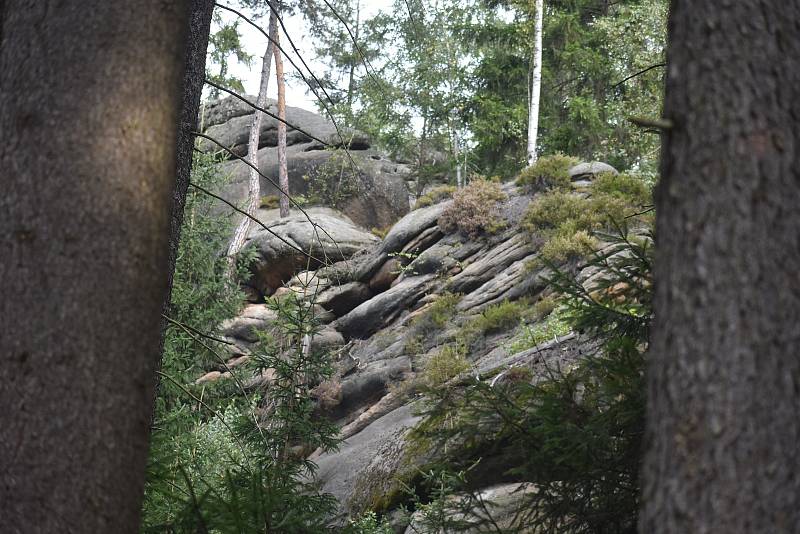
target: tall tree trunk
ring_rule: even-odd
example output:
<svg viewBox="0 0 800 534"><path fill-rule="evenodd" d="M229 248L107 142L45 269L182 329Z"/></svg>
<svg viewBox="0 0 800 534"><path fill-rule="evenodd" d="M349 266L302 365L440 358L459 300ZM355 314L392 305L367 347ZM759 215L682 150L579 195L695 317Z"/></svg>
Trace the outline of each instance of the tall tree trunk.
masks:
<svg viewBox="0 0 800 534"><path fill-rule="evenodd" d="M289 217L289 186L286 151L287 145L287 128L285 122L279 122L278 129L279 186L284 193L279 193L280 203L280 217ZM280 51L276 46L274 52L276 67L276 74L278 94L278 115L281 121L286 121L285 82L282 55ZM280 36L276 33L276 43Z"/></svg>
<svg viewBox="0 0 800 534"><path fill-rule="evenodd" d="M535 9L535 27L530 92L528 130L527 153L527 159L528 165L533 165L537 159L537 145L540 99L541 92L542 72L542 65L543 19L544 9L543 0L536 0Z"/></svg>
<svg viewBox="0 0 800 534"><path fill-rule="evenodd" d="M657 203L658 260L655 271L655 317L648 382L647 452L643 469L643 507L640 532L652 533L800 533L800 337L796 334L800 318L800 40L797 31L800 3L775 0L727 3L723 10L717 1L673 1L670 18L665 116L673 125L666 133Z"/></svg>
<svg viewBox="0 0 800 534"><path fill-rule="evenodd" d="M159 315L167 289L170 210L176 164L176 146L189 2L86 0L82 2L0 2L0 154L4 191L0 201L0 359L0 479L0 532L138 532L154 389L154 376L160 342Z"/></svg>
<svg viewBox="0 0 800 534"><path fill-rule="evenodd" d="M264 115L264 113L255 109L251 119L248 143L247 161L254 167L249 167L248 196L244 209L250 216L255 217L261 201L260 181L258 155L258 151L260 143L260 130ZM277 17L274 10L270 13L268 33L270 39L263 57L259 91L256 102L259 107L267 108L267 93L270 75L271 63L275 48L274 41L278 38L277 27ZM244 246L251 224L251 219L243 216L236 229L227 251L228 269L228 277L232 279L235 275L236 265L236 259Z"/></svg>
<svg viewBox="0 0 800 534"><path fill-rule="evenodd" d="M204 84L207 49L214 6L214 0L191 0L191 12L188 26L185 59L185 70L183 82L183 97L177 134L176 181L172 197L167 284L168 289L162 307L162 314L168 315L171 298L171 291L183 220L185 201L192 165L195 137L192 133L200 129L199 120L200 103ZM162 318L162 334L160 355L163 352L164 337L168 322Z"/></svg>
<svg viewBox="0 0 800 534"><path fill-rule="evenodd" d="M348 90L347 95L348 115L349 113L348 122L351 122L353 114L352 109L354 99L355 85L355 69L358 62L359 49L358 45L360 29L360 0L357 0L356 5L356 16L353 45L351 51L352 55L349 68Z"/></svg>

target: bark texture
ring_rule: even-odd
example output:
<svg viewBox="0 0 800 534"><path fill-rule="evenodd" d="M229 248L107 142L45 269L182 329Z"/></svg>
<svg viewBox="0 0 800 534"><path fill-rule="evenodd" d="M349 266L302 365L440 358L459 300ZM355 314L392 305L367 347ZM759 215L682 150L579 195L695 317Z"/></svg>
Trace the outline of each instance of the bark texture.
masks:
<svg viewBox="0 0 800 534"><path fill-rule="evenodd" d="M287 148L287 127L285 123L286 117L285 85L285 81L282 55L280 49L276 46L274 50L275 57L276 75L278 95L277 101L278 115L281 122L278 123L278 135L279 183L280 189L284 192L289 193L289 185L286 150ZM289 198L287 194L279 193L280 217L289 217ZM275 33L276 43L279 43L279 34Z"/></svg>
<svg viewBox="0 0 800 534"><path fill-rule="evenodd" d="M261 201L260 186L260 176L258 172L258 150L260 143L260 131L264 113L255 109L251 120L248 144L247 160L253 167L249 167L248 196L244 209L250 216L255 217ZM269 39L266 51L263 57L259 91L256 102L257 107L267 109L267 94L269 83L271 65L277 36L277 15L274 10L270 13L268 34ZM227 252L228 274L230 278L234 277L237 256L244 246L252 220L248 217L243 217L237 226Z"/></svg>
<svg viewBox="0 0 800 534"><path fill-rule="evenodd" d="M214 7L214 0L191 0L191 8L186 37L182 99L177 138L177 151L175 177L175 186L173 191L170 222L168 269L168 290L162 306L162 312L168 316L171 297L171 291L184 214L185 200L190 178L195 140L194 132L199 130L199 111L205 77L205 68L210 28ZM168 324L166 320L162 320L162 336L159 361L163 352L164 335Z"/></svg>
<svg viewBox="0 0 800 534"><path fill-rule="evenodd" d="M176 164L176 128L180 109L185 37L190 2L86 0L82 2L0 2L0 156L4 190L0 200L0 360L0 533L37 532L77 533L138 531L154 386L153 378L160 344L159 313L166 294L171 200Z"/></svg>
<svg viewBox="0 0 800 534"><path fill-rule="evenodd" d="M543 27L544 5L543 0L536 0L535 7L535 19L534 46L533 50L530 92L527 149L527 159L528 165L533 165L537 159L537 148L539 116L540 101L542 77L543 47Z"/></svg>
<svg viewBox="0 0 800 534"><path fill-rule="evenodd" d="M800 18L800 2L781 0L719 3L709 0L673 1L670 21L665 116L674 125L666 133L658 200L655 318L648 383L648 449L643 470L643 509L639 531L650 533L800 533L800 337L797 329L800 322L800 42L797 23Z"/></svg>

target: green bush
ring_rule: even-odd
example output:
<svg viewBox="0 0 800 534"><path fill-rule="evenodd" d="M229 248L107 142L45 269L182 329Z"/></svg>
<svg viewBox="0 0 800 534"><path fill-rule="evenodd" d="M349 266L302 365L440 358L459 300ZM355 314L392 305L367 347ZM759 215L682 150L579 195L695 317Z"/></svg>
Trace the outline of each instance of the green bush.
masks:
<svg viewBox="0 0 800 534"><path fill-rule="evenodd" d="M269 195L267 196L262 196L260 202L260 209L279 209L280 200L279 196L275 195Z"/></svg>
<svg viewBox="0 0 800 534"><path fill-rule="evenodd" d="M417 334L424 337L434 332L442 330L446 325L452 321L455 315L456 307L461 298L460 294L445 292L438 296L436 300L421 314L413 320L412 326Z"/></svg>
<svg viewBox="0 0 800 534"><path fill-rule="evenodd" d="M423 384L428 387L433 388L441 386L470 368L470 364L466 358L466 347L462 344L446 344L436 353L432 355L426 363L421 378Z"/></svg>
<svg viewBox="0 0 800 534"><path fill-rule="evenodd" d="M513 340L509 348L510 352L514 354L527 350L545 342L564 336L570 332L571 328L569 323L566 319L563 314L558 311L553 311L542 321L537 322L531 325L523 325L521 333Z"/></svg>
<svg viewBox="0 0 800 534"><path fill-rule="evenodd" d="M503 302L487 307L478 317L474 319L475 327L482 333L487 334L507 330L519 324L526 307L525 303L521 302L515 302L504 300Z"/></svg>
<svg viewBox="0 0 800 534"><path fill-rule="evenodd" d="M453 195L453 202L442 214L438 222L441 229L446 233L452 233L458 231L472 238L476 238L483 233L491 233L503 227L497 212L498 203L507 199L507 195L503 192L500 184L482 179L477 179L472 181L465 187L456 191Z"/></svg>
<svg viewBox="0 0 800 534"><path fill-rule="evenodd" d="M534 165L528 167L521 171L517 179L517 185L524 186L536 191L542 191L552 189L569 189L571 181L568 171L580 161L576 158L560 154L556 154L539 158Z"/></svg>
<svg viewBox="0 0 800 534"><path fill-rule="evenodd" d="M348 525L344 530L344 534L394 534L394 529L386 522L378 519L377 515L371 511L365 513L355 520L351 520Z"/></svg>
<svg viewBox="0 0 800 534"><path fill-rule="evenodd" d="M576 258L584 257L596 247L598 241L591 235L598 231L608 231L624 223L632 216L636 216L636 221L640 222L646 219L641 213L651 201L650 190L643 180L631 175L614 175L610 173L604 173L597 177L592 184L587 195L558 190L548 192L534 199L531 203L523 219L522 227L532 234L544 239L540 255L546 260L557 263Z"/></svg>
<svg viewBox="0 0 800 534"><path fill-rule="evenodd" d="M645 412L644 366L651 314L652 248L650 239L637 239L625 234L607 238L615 252L591 257L590 264L602 272L600 287L590 295L575 277L556 270L550 282L564 307L550 320L567 323L573 330L583 330L603 342L597 353L588 355L570 368L552 366L535 381L531 372L517 365L496 383L487 380L470 381L457 389L428 388L424 391L428 398L422 421L412 432L412 442L424 444L440 460L437 465L439 471L464 475L464 481L448 488L450 496L498 481L523 481L532 483L538 490L526 495L518 532L614 533L635 532L640 504L639 467L642 459ZM624 292L607 291L624 285ZM481 519L477 513L470 519L476 523Z"/></svg>
<svg viewBox="0 0 800 534"><path fill-rule="evenodd" d="M189 188L169 314L175 321L167 331L148 467L143 508L142 532L273 532L300 533L325 531L335 508L335 499L320 492L302 477L313 471L303 452L309 448L330 449L336 445L336 427L314 416L316 404L311 390L324 383L332 397L335 392L327 382L332 375L327 354L300 350L300 340L318 328L305 306L292 296L269 302L277 316L275 337L265 334L252 352L250 363L232 371L232 378L208 385L193 385L193 380L211 364L224 366L225 349L210 339L198 336L194 330L216 336L219 323L235 315L245 300L237 285L226 276L227 261L220 253L232 232L229 218L213 216L213 200ZM197 155L192 172L192 182L214 190L222 183L213 158ZM273 369L274 379L267 393L246 391L241 385L244 378L252 375L253 367ZM245 276L250 253L244 253L239 264L239 277Z"/></svg>
<svg viewBox="0 0 800 534"><path fill-rule="evenodd" d="M436 204L444 200L451 198L454 192L457 190L455 186L447 185L442 185L433 188L427 193L419 197L414 205L414 209L418 209Z"/></svg>

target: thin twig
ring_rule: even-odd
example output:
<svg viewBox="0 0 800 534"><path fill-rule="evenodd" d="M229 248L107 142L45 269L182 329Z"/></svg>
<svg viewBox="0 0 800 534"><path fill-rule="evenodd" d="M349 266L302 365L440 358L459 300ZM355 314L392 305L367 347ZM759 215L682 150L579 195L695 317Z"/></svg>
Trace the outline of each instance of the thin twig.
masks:
<svg viewBox="0 0 800 534"><path fill-rule="evenodd" d="M220 343L230 345L234 345L234 343L218 338L202 332L190 326L173 319L162 313L162 317L169 322L181 328L192 332L197 335L210 340Z"/></svg>
<svg viewBox="0 0 800 534"><path fill-rule="evenodd" d="M611 86L611 89L615 89L630 80L647 72L656 68L665 67L667 63L663 62L662 63L654 64L633 74L630 75L619 82Z"/></svg>
<svg viewBox="0 0 800 534"><path fill-rule="evenodd" d="M277 238L290 248L315 261L323 265L326 265L323 261L295 246L290 243L284 238L272 230L259 220L223 198L190 181L189 185L197 189L205 194L214 198L224 203L237 212L247 217L255 222L265 230Z"/></svg>
<svg viewBox="0 0 800 534"><path fill-rule="evenodd" d="M261 107L243 97L235 92L220 85L208 79L205 79L205 83L217 89L229 94L242 101L251 107L280 122L293 129L322 144L327 147L331 147L333 145L309 133L301 128L282 119L277 115L264 108Z"/></svg>

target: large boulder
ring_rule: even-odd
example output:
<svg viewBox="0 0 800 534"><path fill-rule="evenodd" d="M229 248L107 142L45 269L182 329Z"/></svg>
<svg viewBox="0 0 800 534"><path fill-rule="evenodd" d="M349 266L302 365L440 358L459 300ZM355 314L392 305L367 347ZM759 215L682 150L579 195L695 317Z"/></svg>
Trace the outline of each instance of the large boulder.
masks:
<svg viewBox="0 0 800 534"><path fill-rule="evenodd" d="M380 239L361 228L345 217L332 210L320 208L312 208L307 211L308 217L301 213L285 218L275 218L275 210L260 210L257 218L265 222L266 228L252 224L245 246L255 247L257 257L252 269L251 285L264 295L270 295L300 270L317 267L348 259L361 250L377 243Z"/></svg>
<svg viewBox="0 0 800 534"><path fill-rule="evenodd" d="M583 162L571 167L568 171L568 173L572 182L579 182L590 181L599 174L606 173L610 173L615 175L620 174L614 167L604 162L593 161L591 162Z"/></svg>
<svg viewBox="0 0 800 534"><path fill-rule="evenodd" d="M420 420L411 405L405 405L375 420L360 432L344 440L337 451L322 454L311 458L317 465L316 479L322 492L332 494L338 501L340 514L337 523L343 523L346 516L355 516L372 507L379 508L388 503L392 495L402 495L400 480L414 474L415 462L406 455L406 434Z"/></svg>
<svg viewBox="0 0 800 534"><path fill-rule="evenodd" d="M336 127L331 121L315 113L287 106L287 122L295 126L287 129L287 166L290 194L304 198L312 204L335 207L350 217L355 223L367 228L383 228L392 224L409 211L409 195L406 183L410 169L407 165L395 163L373 148L367 136L358 131ZM240 157L246 155L252 109L245 103L233 97L208 103L204 117L205 133ZM278 120L265 115L262 125L258 155L259 171L268 178L261 177L261 196L277 195L278 191L273 184L278 182L277 131ZM247 197L249 168L245 163L228 154L228 160L220 165L221 170L231 178L220 193L223 198L236 205L241 205ZM206 139L201 139L200 148L207 151L220 151L219 146ZM266 108L276 113L275 100L270 100ZM349 146L347 153L328 149ZM255 97L246 97L253 102Z"/></svg>

